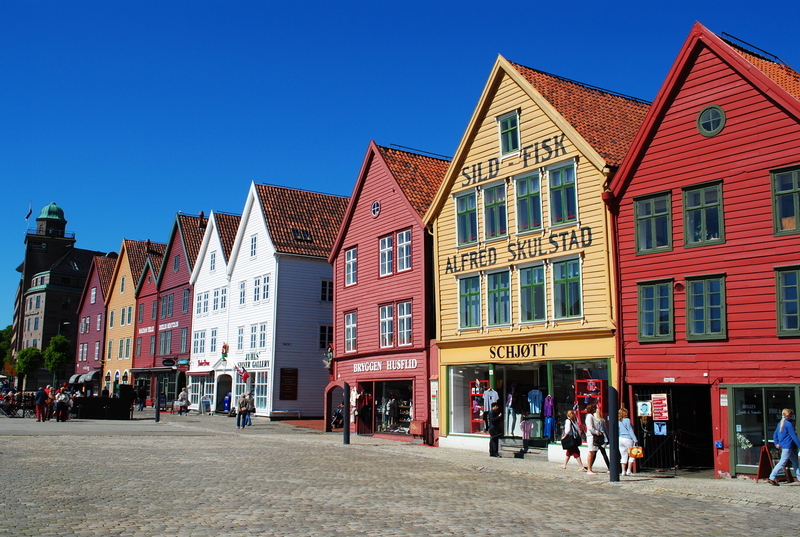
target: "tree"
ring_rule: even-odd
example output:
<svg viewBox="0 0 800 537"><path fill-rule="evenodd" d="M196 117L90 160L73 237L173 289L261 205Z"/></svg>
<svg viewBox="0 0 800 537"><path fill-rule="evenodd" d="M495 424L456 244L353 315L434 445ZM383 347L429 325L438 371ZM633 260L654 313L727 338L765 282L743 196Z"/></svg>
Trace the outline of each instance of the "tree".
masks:
<svg viewBox="0 0 800 537"><path fill-rule="evenodd" d="M36 347L29 347L20 351L17 355L17 373L18 377L24 377L38 370L44 359L42 352Z"/></svg>
<svg viewBox="0 0 800 537"><path fill-rule="evenodd" d="M13 329L11 325L0 331L0 371L4 370L6 362L10 362L11 340Z"/></svg>
<svg viewBox="0 0 800 537"><path fill-rule="evenodd" d="M44 363L46 368L54 374L63 371L68 363L73 359L72 347L70 341L65 337L59 334L51 338L48 346L44 353Z"/></svg>

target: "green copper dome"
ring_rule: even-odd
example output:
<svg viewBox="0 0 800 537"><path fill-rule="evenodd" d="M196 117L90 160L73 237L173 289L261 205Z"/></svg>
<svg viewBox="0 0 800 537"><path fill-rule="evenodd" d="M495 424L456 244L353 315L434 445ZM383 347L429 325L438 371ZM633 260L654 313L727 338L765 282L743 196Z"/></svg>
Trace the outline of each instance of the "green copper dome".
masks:
<svg viewBox="0 0 800 537"><path fill-rule="evenodd" d="M53 202L42 209L37 221L45 220L66 222L63 210Z"/></svg>

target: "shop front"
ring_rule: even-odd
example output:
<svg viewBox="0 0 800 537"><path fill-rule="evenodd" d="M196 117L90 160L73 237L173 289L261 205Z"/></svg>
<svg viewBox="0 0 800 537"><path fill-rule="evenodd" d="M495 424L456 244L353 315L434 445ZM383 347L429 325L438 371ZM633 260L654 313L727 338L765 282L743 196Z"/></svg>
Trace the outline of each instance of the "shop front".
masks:
<svg viewBox="0 0 800 537"><path fill-rule="evenodd" d="M331 399L330 394L343 392L338 389L346 381L350 387L351 433L389 438L410 442L415 436L424 438L430 443L434 441L430 438L429 401L427 360L421 352L404 355L389 355L372 358L344 359L337 361L335 366L337 381L329 384L326 390L326 397L329 414L341 401Z"/></svg>
<svg viewBox="0 0 800 537"><path fill-rule="evenodd" d="M440 437L440 445L479 450L487 449L488 427L487 419L492 402L499 401L504 423L504 437L515 445L545 447L559 440L562 435L567 411L574 408L582 424L585 419L585 408L591 403L597 404L604 416L608 414L608 385L614 374L613 351L613 336L591 343L565 341L482 346L471 348L441 349L441 375L448 380L442 391L446 436ZM593 348L598 354L581 355L580 350L590 352ZM473 355L476 361L468 361Z"/></svg>

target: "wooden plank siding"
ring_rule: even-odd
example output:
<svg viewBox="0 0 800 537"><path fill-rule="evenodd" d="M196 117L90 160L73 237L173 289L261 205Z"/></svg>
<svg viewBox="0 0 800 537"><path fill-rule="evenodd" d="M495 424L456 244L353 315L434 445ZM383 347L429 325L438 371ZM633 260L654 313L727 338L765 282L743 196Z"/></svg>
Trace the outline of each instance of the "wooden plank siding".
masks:
<svg viewBox="0 0 800 537"><path fill-rule="evenodd" d="M709 384L722 377L725 383L800 382L800 339L777 337L775 267L799 264L800 235L774 237L770 170L800 163L800 127L797 120L706 45L696 52L696 60L681 81L645 149L619 204L619 250L626 381L635 384L662 382L665 377L674 377L678 383ZM727 339L718 341L686 341L686 290L674 290L674 343L638 343L638 282L670 278L684 285L686 276L725 273ZM684 220L682 188L711 181L722 181L725 243L687 249L683 245ZM673 251L636 256L635 248L634 198L658 192L671 192ZM727 120L722 133L709 138L700 135L695 124L698 113L710 103L723 107Z"/></svg>
<svg viewBox="0 0 800 537"><path fill-rule="evenodd" d="M159 358L157 362L158 349L158 325L160 314L160 305L158 299L157 274L153 274L151 264L147 263L143 272L143 281L138 294L135 315L136 316L133 364L133 368L149 368L162 365ZM135 356L135 339L141 337L141 352L139 357ZM150 354L150 336L155 336L154 353ZM141 322L139 321L138 310L140 306L144 308ZM153 301L156 301L156 316L153 320Z"/></svg>
<svg viewBox="0 0 800 537"><path fill-rule="evenodd" d="M171 356L176 361L190 358L192 341L193 298L193 288L189 283L191 272L186 256L183 237L180 231L174 230L174 237L161 265L158 291L159 305L158 324L177 324L172 329ZM173 298L172 315L167 318L161 318L161 301L167 299L171 294ZM183 298L185 289L189 292L188 306L186 311L183 310ZM186 348L181 350L181 331L186 328ZM174 270L174 259L178 257L178 270ZM178 391L185 386L177 386ZM211 306L209 297L209 310ZM209 345L208 339L205 346Z"/></svg>
<svg viewBox="0 0 800 537"><path fill-rule="evenodd" d="M75 374L83 374L102 369L102 360L104 356L106 319L102 287L97 265L97 257L92 262L87 278L78 315L79 323L88 318L88 327L82 332L78 331L76 350ZM79 360L81 353L81 345L86 345L86 355L83 360ZM95 294L95 300L93 304L91 299L92 289ZM99 342L99 353L96 349ZM101 320L98 327L98 319Z"/></svg>
<svg viewBox="0 0 800 537"><path fill-rule="evenodd" d="M103 374L103 380L109 372L111 380L110 382L109 391L114 382L115 374L119 370L121 382L123 372L132 367L132 360L119 357L119 341L131 337L132 346L135 342L134 329L134 322L128 323L126 317L126 324L121 326L121 309L130 306L136 307L135 289L136 285L132 276L127 249L123 247L120 251L114 278L111 283L106 304L107 313L105 321L106 327L106 339L103 353L106 358ZM112 344L111 359L108 358L108 343ZM124 292L121 292L123 277L125 284ZM113 311L113 327L109 324ZM105 382L101 382L102 387Z"/></svg>

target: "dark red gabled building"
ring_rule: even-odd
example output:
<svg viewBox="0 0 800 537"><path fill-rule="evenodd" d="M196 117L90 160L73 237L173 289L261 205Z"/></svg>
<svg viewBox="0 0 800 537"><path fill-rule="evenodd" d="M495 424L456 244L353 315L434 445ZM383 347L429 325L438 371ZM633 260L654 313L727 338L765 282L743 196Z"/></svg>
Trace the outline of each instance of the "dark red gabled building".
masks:
<svg viewBox="0 0 800 537"><path fill-rule="evenodd" d="M754 473L762 445L772 449L772 435L784 407L797 411L800 383L800 147L800 75L777 58L732 39L722 39L697 22L692 29L629 152L604 197L616 212L619 272L621 369L628 388L626 396L636 416L639 402L660 402L666 395L666 411L635 419L644 445L644 467L713 467L717 472Z"/></svg>
<svg viewBox="0 0 800 537"><path fill-rule="evenodd" d="M146 395L146 405L152 405L155 392L155 387L153 378L162 367L156 363L156 354L158 350L157 341L158 333L157 328L158 310L159 312L157 277L165 256L153 253L152 242L148 246L148 254L138 282L136 288L136 314L134 345L132 364L133 384L137 394L143 390ZM172 373L172 368L163 367L164 373ZM160 245L159 252L165 252L165 245Z"/></svg>
<svg viewBox="0 0 800 537"><path fill-rule="evenodd" d="M449 165L449 160L379 146L371 141L329 259L335 269L331 290L334 302L333 348L332 379L326 390L326 416L341 400L341 387L346 381L352 389L351 400L358 411L353 430L359 434L375 434L410 441L415 435L434 443L438 425L438 408L432 416L431 402L438 394L438 357L435 342L432 266L432 239L421 220L436 193Z"/></svg>
<svg viewBox="0 0 800 537"><path fill-rule="evenodd" d="M87 396L94 396L99 395L103 369L105 342L106 313L105 302L117 258L117 254L113 252L105 256L95 256L92 261L83 291L78 304L79 326L76 349L75 375L79 375L76 384L81 385L82 392Z"/></svg>

